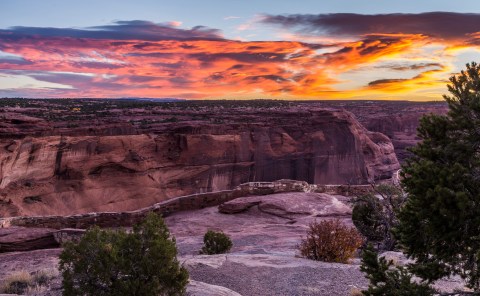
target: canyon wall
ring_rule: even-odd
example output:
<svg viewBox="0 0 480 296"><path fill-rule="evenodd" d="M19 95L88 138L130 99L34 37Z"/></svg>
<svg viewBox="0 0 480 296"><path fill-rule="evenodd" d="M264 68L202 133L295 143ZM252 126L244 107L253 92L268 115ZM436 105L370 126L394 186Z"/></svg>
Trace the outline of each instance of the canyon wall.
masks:
<svg viewBox="0 0 480 296"><path fill-rule="evenodd" d="M372 108L363 110L360 108L355 109L351 107L350 111L354 113L361 123L366 128L370 131L379 132L389 137L393 143L398 160L402 163L408 158L412 156L407 149L417 144L421 140L417 136L417 129L420 123L421 117L428 114L446 114L448 111L448 105L443 102L430 102L424 103L420 102L416 103L412 102L408 103L403 102L398 102L397 104L391 105L386 104L378 110Z"/></svg>
<svg viewBox="0 0 480 296"><path fill-rule="evenodd" d="M283 110L264 112L229 112L235 121L219 124L191 121L165 124L145 131L129 131L124 135L121 129L99 136L94 131L103 127L90 127L91 132L84 127L71 132L40 131L38 136L15 137L14 133L2 135L0 142L0 216L39 215L63 215L102 211L123 211L139 209L177 196L228 189L249 181L271 181L281 179L294 179L316 184L363 184L377 180L390 178L399 167L391 141L381 133L367 131L348 111L310 110Z"/></svg>

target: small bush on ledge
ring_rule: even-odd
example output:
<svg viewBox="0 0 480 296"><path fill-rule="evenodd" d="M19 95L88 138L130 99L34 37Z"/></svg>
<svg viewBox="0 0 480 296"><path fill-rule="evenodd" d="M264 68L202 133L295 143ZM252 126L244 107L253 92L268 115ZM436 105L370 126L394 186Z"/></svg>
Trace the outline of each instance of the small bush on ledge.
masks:
<svg viewBox="0 0 480 296"><path fill-rule="evenodd" d="M204 238L204 245L199 253L211 255L216 254L220 254L228 252L231 248L233 244L231 240L227 235L222 232L217 232L210 230L205 233Z"/></svg>
<svg viewBox="0 0 480 296"><path fill-rule="evenodd" d="M353 256L356 250L360 247L363 242L363 238L355 228L344 225L338 218L337 220L316 222L311 223L305 239L304 238L299 246L299 248L301 255L306 258L319 261L343 263L347 263Z"/></svg>

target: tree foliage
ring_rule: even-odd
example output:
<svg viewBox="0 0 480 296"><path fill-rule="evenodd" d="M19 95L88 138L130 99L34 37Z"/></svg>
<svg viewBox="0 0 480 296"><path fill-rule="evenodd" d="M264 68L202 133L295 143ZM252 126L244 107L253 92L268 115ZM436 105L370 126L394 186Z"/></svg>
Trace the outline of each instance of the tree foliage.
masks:
<svg viewBox="0 0 480 296"><path fill-rule="evenodd" d="M357 198L352 212L352 219L354 224L357 228L367 239L369 243L376 244L378 250L393 250L396 245L396 241L392 234L392 230L398 223L397 214L406 199L404 192L400 188L390 185L382 184L374 187L374 192Z"/></svg>
<svg viewBox="0 0 480 296"><path fill-rule="evenodd" d="M413 295L420 296L427 296L434 295L434 290L424 283L418 283L414 281L410 272L403 266L395 267L392 261L388 261L383 257L379 257L371 245L370 245L365 249L363 250L362 259L361 271L365 273L367 278L370 282L368 289L361 292L365 296L409 296Z"/></svg>
<svg viewBox="0 0 480 296"><path fill-rule="evenodd" d="M160 217L152 213L141 223L133 227L133 231L129 233L123 230L101 230L98 226L88 230L78 243L68 242L60 256L60 267L63 277L63 283L64 295L179 295L183 295L188 281L188 271L180 265L176 257L177 253L175 241L170 235L168 228Z"/></svg>
<svg viewBox="0 0 480 296"><path fill-rule="evenodd" d="M406 253L417 261L411 271L430 282L451 274L461 275L468 282L468 286L477 291L480 287L480 142L480 66L475 63L467 64L466 70L450 78L448 88L450 95L444 97L450 107L447 115L427 115L421 119L418 134L423 141L412 149L414 155L402 168L403 184L408 194L408 199L399 214L399 224L395 232Z"/></svg>
<svg viewBox="0 0 480 296"><path fill-rule="evenodd" d="M229 251L233 245L232 241L227 235L222 232L216 232L208 229L204 236L204 245L200 253L203 254L213 255L214 254L220 254L225 253Z"/></svg>

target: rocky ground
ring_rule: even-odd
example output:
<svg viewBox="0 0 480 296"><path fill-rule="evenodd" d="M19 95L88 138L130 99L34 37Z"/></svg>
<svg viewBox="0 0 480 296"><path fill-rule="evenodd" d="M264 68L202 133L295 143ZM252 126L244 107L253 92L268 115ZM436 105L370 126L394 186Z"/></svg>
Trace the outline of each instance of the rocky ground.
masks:
<svg viewBox="0 0 480 296"><path fill-rule="evenodd" d="M189 295L245 295L351 295L352 290L365 288L368 283L359 269L360 262L357 257L348 264L317 262L298 257L297 246L311 221L323 219L341 219L345 224L350 224L351 209L347 197L318 193L302 193L296 192L238 198L218 207L212 207L194 211L176 213L166 218L166 222L176 238L179 251L179 259L188 269L190 274ZM33 251L0 254L0 279L4 279L9 275L20 270L32 272L43 269L55 269L58 263L59 248ZM211 256L198 254L202 244L203 235L208 229L221 230L231 236L234 244L231 253ZM60 295L60 278L57 274L45 290L39 292L35 295ZM462 285L458 278L440 283L441 288L448 291ZM405 259L398 253L388 253L389 258L393 258L401 264Z"/></svg>

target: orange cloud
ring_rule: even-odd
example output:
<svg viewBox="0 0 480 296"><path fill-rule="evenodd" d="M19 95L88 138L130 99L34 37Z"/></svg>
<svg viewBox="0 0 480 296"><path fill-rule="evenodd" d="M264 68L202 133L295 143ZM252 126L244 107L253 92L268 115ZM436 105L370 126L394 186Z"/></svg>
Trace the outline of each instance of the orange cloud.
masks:
<svg viewBox="0 0 480 296"><path fill-rule="evenodd" d="M360 95L378 98L383 94L408 93L420 88L438 88L452 69L445 65L430 71L425 71L429 66L439 65L437 60L415 66L391 66L391 71L421 71L411 78L365 79L363 87L345 90L335 86L343 81L338 76L347 71L355 71L369 66L380 60L394 60L409 53L414 53L430 43L439 41L421 33L389 33L385 32L364 34L351 42L339 42L327 45L294 41L242 41L225 39L216 30L200 27L187 30L179 28L176 24L153 24L144 21L123 22L110 26L97 27L93 30L37 28L20 27L0 31L0 74L18 78L27 77L45 83L45 87L14 89L3 85L0 94L24 94L28 96L67 97L121 97L130 96L153 97L178 97L193 98L216 97L245 98L260 97L334 99L353 97ZM478 33L471 33L468 40L478 40ZM442 44L449 47L454 41L444 40ZM2 58L1 52L9 54Z"/></svg>

